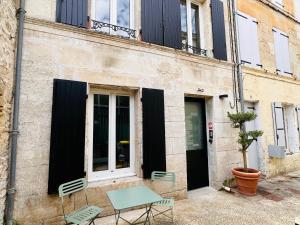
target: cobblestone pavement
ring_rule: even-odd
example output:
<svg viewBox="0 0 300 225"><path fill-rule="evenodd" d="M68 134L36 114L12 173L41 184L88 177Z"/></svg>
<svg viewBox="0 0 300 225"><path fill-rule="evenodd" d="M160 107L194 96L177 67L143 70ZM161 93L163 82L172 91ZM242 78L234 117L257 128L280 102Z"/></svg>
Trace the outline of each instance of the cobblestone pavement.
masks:
<svg viewBox="0 0 300 225"><path fill-rule="evenodd" d="M221 191L217 191L208 187L189 192L188 199L175 202L175 207L174 212L175 216L175 220L174 224L179 225L240 225L294 225L295 217L300 215L300 171L290 174L262 181L259 184L258 195L254 197L246 197L241 195L234 190L233 193L229 193ZM97 225L110 225L114 224L114 216L97 219ZM141 213L141 209L124 214L125 217L131 219ZM159 221L151 221L151 224L170 224L170 223Z"/></svg>

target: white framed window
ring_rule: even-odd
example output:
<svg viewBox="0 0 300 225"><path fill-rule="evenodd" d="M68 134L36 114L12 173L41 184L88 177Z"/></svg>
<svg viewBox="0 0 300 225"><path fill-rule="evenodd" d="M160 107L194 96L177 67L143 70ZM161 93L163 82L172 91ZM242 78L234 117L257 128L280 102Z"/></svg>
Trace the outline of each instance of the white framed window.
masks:
<svg viewBox="0 0 300 225"><path fill-rule="evenodd" d="M205 49L204 30L204 22L203 9L202 4L198 3L197 1L187 0L181 0L180 2L181 18L181 37L183 48L185 48L191 52L196 53L201 49ZM190 48L187 47L189 46Z"/></svg>
<svg viewBox="0 0 300 225"><path fill-rule="evenodd" d="M96 181L108 179L111 179L135 175L134 167L135 161L135 111L134 96L127 94L104 91L99 91L89 94L88 103L88 132L89 137L88 146L88 181Z"/></svg>
<svg viewBox="0 0 300 225"><path fill-rule="evenodd" d="M135 0L91 0L91 19L108 24L115 25L126 28L134 29L134 4ZM126 32L119 30L116 32L111 29L112 28L107 27L103 27L99 30L103 32L124 36L128 36Z"/></svg>
<svg viewBox="0 0 300 225"><path fill-rule="evenodd" d="M290 152L294 153L299 151L299 147L300 141L299 131L297 129L299 125L297 112L297 107L295 111L295 107L293 104L273 103L273 115L275 131L275 143L276 145L286 147L289 151Z"/></svg>
<svg viewBox="0 0 300 225"><path fill-rule="evenodd" d="M259 46L258 35L258 24L256 19L245 14L240 12L237 13L238 30L239 46L240 50L241 62L252 66L262 66L260 62Z"/></svg>
<svg viewBox="0 0 300 225"><path fill-rule="evenodd" d="M288 75L292 75L290 63L289 48L289 38L287 34L275 28L273 28L274 41L275 51L276 67L277 72L279 72Z"/></svg>

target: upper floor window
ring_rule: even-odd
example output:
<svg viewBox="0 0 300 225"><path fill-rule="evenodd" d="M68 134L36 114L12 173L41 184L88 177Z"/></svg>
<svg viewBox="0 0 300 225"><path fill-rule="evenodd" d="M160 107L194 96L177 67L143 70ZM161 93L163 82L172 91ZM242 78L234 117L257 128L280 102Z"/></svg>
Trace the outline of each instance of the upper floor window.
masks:
<svg viewBox="0 0 300 225"><path fill-rule="evenodd" d="M128 32L128 29L133 29L134 27L134 0L92 0L92 7L91 14L92 20L95 20L94 24L95 23L100 22L100 24L98 23L98 26L93 26L98 30L107 33L114 34L122 36L130 36ZM129 28L127 29L122 29L124 28Z"/></svg>
<svg viewBox="0 0 300 225"><path fill-rule="evenodd" d="M260 60L259 47L258 37L257 26L258 25L256 19L249 16L243 13L240 12L236 15L238 15L238 27L239 43L241 59L242 62L254 66L261 66Z"/></svg>
<svg viewBox="0 0 300 225"><path fill-rule="evenodd" d="M275 53L276 63L277 71L283 73L287 74L291 74L290 62L289 55L289 39L288 35L281 31L275 28L273 28L274 39Z"/></svg>
<svg viewBox="0 0 300 225"><path fill-rule="evenodd" d="M200 32L200 27L201 5L195 3L190 1L191 0L181 0L180 8L181 10L181 39L183 48L190 52L198 54L200 53L201 55L201 48L203 48L203 42L200 37L202 36L203 37Z"/></svg>

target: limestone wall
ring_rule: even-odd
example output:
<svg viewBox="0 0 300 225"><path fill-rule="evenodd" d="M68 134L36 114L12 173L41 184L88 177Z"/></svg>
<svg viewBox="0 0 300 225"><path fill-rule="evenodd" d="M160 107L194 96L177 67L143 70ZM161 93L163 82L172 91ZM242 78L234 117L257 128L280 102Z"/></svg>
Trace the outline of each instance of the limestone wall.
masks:
<svg viewBox="0 0 300 225"><path fill-rule="evenodd" d="M8 143L10 124L10 118L12 105L12 90L14 70L14 57L16 29L16 12L15 5L13 0L0 0L0 68L0 225L3 221L3 216L5 204L7 177L8 155Z"/></svg>
<svg viewBox="0 0 300 225"><path fill-rule="evenodd" d="M60 207L59 200L56 196L48 196L47 192L51 123L52 91L54 78L69 79L83 81L94 84L134 87L138 89L145 88L152 88L165 89L165 113L167 170L176 172L177 182L173 193L178 199L186 197L187 186L186 169L184 96L204 97L206 100L207 122L212 121L214 125L215 137L213 144L208 144L208 152L210 185L217 188L226 178L231 177L230 170L241 162L241 156L238 152L235 142L237 131L231 127L226 115L227 111L231 111L229 104L232 100L232 64L194 55L181 51L132 40L127 40L65 25L34 19L28 18L25 25L23 71L20 108L20 131L17 161L17 194L15 208L16 219L22 224L59 224L62 219L62 212ZM138 93L136 99L136 173L135 177L95 182L90 182L88 192L91 202L105 208L105 213L111 213L111 207L105 194L108 190L135 185L147 182L141 178L142 127L141 114L141 104ZM78 197L73 196L69 204L78 206ZM220 94L228 94L229 98L219 99ZM91 136L87 135L87 141Z"/></svg>
<svg viewBox="0 0 300 225"><path fill-rule="evenodd" d="M288 156L284 159L276 159L268 157L268 146L275 143L275 137L271 106L273 102L280 102L289 104L300 105L300 42L300 34L299 36L300 25L291 18L286 17L281 13L266 5L259 1L245 0L238 0L239 10L257 19L258 23L258 33L260 53L262 68L250 68L244 67L244 80L245 98L247 101L256 102L259 108L260 125L264 132L261 142L263 152L262 163L264 172L268 177L294 170L300 169L300 152ZM291 68L293 75L285 75L276 73L276 65L274 39L272 29L274 27L286 33L289 37L289 53ZM294 1L284 0L284 9L292 14L295 10Z"/></svg>

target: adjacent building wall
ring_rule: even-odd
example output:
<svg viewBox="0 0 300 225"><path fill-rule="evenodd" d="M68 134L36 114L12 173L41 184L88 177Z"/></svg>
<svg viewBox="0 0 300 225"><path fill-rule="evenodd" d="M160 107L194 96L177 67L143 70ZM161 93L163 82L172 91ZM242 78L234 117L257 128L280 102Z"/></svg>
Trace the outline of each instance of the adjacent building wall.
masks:
<svg viewBox="0 0 300 225"><path fill-rule="evenodd" d="M259 114L261 128L264 132L261 142L261 146L263 151L263 162L259 162L262 166L263 171L268 177L294 170L300 169L300 151L292 155L288 155L283 159L270 158L268 154L268 145L275 145L275 137L272 113L272 102L279 102L296 105L300 105L300 41L299 30L300 24L296 22L293 18L289 18L282 13L280 13L280 9L276 10L265 4L261 1L245 0L238 0L238 9L242 12L256 18L258 23L258 34L260 53L262 68L254 68L244 67L244 81L245 101L256 102L259 108L260 116ZM272 29L274 27L288 34L289 38L289 51L291 68L293 75L285 75L276 73L276 66L274 40ZM286 0L284 9L291 14L295 12L293 1ZM287 153L290 151L287 148Z"/></svg>
<svg viewBox="0 0 300 225"><path fill-rule="evenodd" d="M8 162L8 150L9 134L11 117L12 101L12 89L13 85L14 65L14 60L16 28L16 15L15 0L0 0L0 68L0 224L4 223L3 222L3 217L5 205L6 189L7 182Z"/></svg>

